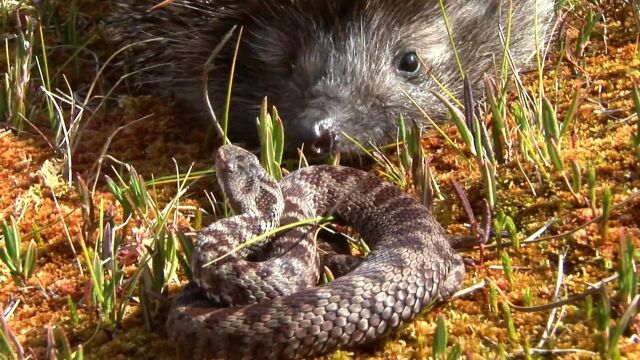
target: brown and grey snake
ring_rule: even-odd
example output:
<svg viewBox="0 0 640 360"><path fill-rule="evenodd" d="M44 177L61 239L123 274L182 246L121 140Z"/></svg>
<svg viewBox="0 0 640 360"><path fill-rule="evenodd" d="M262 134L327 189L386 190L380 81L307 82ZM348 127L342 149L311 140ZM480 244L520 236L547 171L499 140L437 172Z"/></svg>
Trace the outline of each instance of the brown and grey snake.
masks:
<svg viewBox="0 0 640 360"><path fill-rule="evenodd" d="M291 173L278 183L266 174L253 154L236 146L226 144L217 151L216 162L218 179L236 215L213 223L200 233L191 259L195 282L184 288L175 300L167 322L168 336L178 344L184 358L303 358L329 352L340 347L365 344L378 340L412 319L429 304L450 297L461 285L464 274L463 260L451 247L442 228L426 208L409 195L372 174L352 168L339 166L310 166ZM365 260L350 262L350 271L326 284L317 286L321 264L313 240L314 226L297 227L273 239L239 250L238 245L281 224L321 215L335 215L359 233L372 250ZM227 255L207 267L203 265Z"/></svg>

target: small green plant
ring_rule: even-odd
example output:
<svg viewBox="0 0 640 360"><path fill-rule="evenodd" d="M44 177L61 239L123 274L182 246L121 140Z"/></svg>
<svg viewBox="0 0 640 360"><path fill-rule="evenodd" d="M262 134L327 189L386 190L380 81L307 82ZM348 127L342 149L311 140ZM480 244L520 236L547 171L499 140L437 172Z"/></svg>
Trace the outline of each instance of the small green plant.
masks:
<svg viewBox="0 0 640 360"><path fill-rule="evenodd" d="M496 161L500 164L504 164L506 159L505 154L506 150L511 148L511 139L506 135L510 132L508 128L508 123L506 120L506 101L504 92L498 92L496 83L490 76L485 76L484 81L487 100L492 117L491 135Z"/></svg>
<svg viewBox="0 0 640 360"><path fill-rule="evenodd" d="M596 338L597 346L600 352L602 358L607 358L609 350L609 343L610 331L609 327L611 322L611 307L610 300L606 291L607 290L600 291L600 300L596 309L597 313L596 318L596 327L598 331Z"/></svg>
<svg viewBox="0 0 640 360"><path fill-rule="evenodd" d="M479 120L480 116L476 116L474 112L475 104L472 94L470 81L465 78L464 85L464 113L457 108L443 96L437 93L433 93L448 109L450 115L467 147L470 151L480 171L485 189L485 195L491 209L495 208L498 202L497 193L496 170L496 158L485 122Z"/></svg>
<svg viewBox="0 0 640 360"><path fill-rule="evenodd" d="M25 359L24 351L22 346L18 340L15 334L6 322L5 317L4 309L0 307L0 359L21 360Z"/></svg>
<svg viewBox="0 0 640 360"><path fill-rule="evenodd" d="M547 151L552 164L556 171L563 172L564 168L560 144L560 132L556 115L555 110L549 101L545 98L543 98L542 112L543 126Z"/></svg>
<svg viewBox="0 0 640 360"><path fill-rule="evenodd" d="M596 209L596 176L595 165L590 161L587 165L586 173L588 192L588 202L592 212L595 217Z"/></svg>
<svg viewBox="0 0 640 360"><path fill-rule="evenodd" d="M528 338L526 338L523 345L523 351L525 360L532 360L533 358L533 356L531 346Z"/></svg>
<svg viewBox="0 0 640 360"><path fill-rule="evenodd" d="M432 208L435 198L443 198L438 185L429 165L431 160L426 155L421 142L422 136L422 132L419 126L415 121L411 123L411 127L407 127L405 120L401 115L398 122L398 154L400 161L400 169L395 169L391 168L390 163L386 162L386 166L385 173L401 173L405 174L410 173L413 186L419 194L423 204L429 208ZM402 183L408 187L409 183Z"/></svg>
<svg viewBox="0 0 640 360"><path fill-rule="evenodd" d="M571 160L570 164L571 168L571 184L572 192L578 194L580 191L582 187L582 176L580 166L577 162L576 160Z"/></svg>
<svg viewBox="0 0 640 360"><path fill-rule="evenodd" d="M77 308L71 297L72 296L67 295L66 299L68 311L69 311L69 318L71 322L72 325L77 326L79 323L79 318L77 310Z"/></svg>
<svg viewBox="0 0 640 360"><path fill-rule="evenodd" d="M519 337L514 324L511 312L511 310L508 304L503 302L502 304L501 302L502 312L503 316L507 326L508 332L508 336L511 341L516 342L519 340Z"/></svg>
<svg viewBox="0 0 640 360"><path fill-rule="evenodd" d="M345 137L360 149L364 155L372 159L381 168L380 174L390 182L403 189L408 189L411 185L408 174L410 173L417 174L421 180L425 176L420 167L419 163L424 157L423 149L419 145L421 132L415 124L412 128L407 128L402 117L400 118L396 145L400 162L394 161L383 152L384 149L374 146L371 149L366 147L345 133ZM329 164L338 164L334 161ZM414 185L419 186L414 182Z"/></svg>
<svg viewBox="0 0 640 360"><path fill-rule="evenodd" d="M602 15L598 13L594 13L592 9L589 9L587 13L584 25L581 29L577 40L574 54L577 59L584 59L584 52L591 36L591 34L596 23L601 19Z"/></svg>
<svg viewBox="0 0 640 360"><path fill-rule="evenodd" d="M157 199L151 196L142 178L133 167L128 166L128 181L124 180L122 176L118 176L119 183L117 187L111 185L112 193L120 194L115 197L123 200L136 216L141 219L148 234L150 241L144 244L146 250L140 258L138 268L134 276L135 283L140 277L142 280L139 290L143 313L146 326L151 327L160 307L160 302L170 280L174 278L180 261L178 255L178 241L174 227L169 225L175 222L181 199L188 190L187 182L190 176L191 168L184 176L180 175L176 176L177 189L176 193L167 204L161 207ZM185 258L183 264L187 263Z"/></svg>
<svg viewBox="0 0 640 360"><path fill-rule="evenodd" d="M618 272L619 278L618 282L619 284L619 296L623 304L629 304L634 297L638 294L638 277L636 273L636 266L634 257L635 255L635 250L631 236L622 237L620 244L620 251L619 260L620 260Z"/></svg>
<svg viewBox="0 0 640 360"><path fill-rule="evenodd" d="M559 139L563 137L567 132L570 128L571 124L575 121L577 110L581 103L582 96L582 92L579 87L574 93L570 104L568 109L565 114L564 118L560 127L558 137Z"/></svg>
<svg viewBox="0 0 640 360"><path fill-rule="evenodd" d="M128 300L125 298L118 298L118 293L120 292L124 277L124 267L118 263L114 255L120 243L120 237L116 234L116 230L110 221L105 221L106 217L104 211L104 203L101 203L100 207L98 231L98 238L93 249L89 249L86 245L85 241L82 237L80 243L84 257L85 262L91 282L91 290L92 302L98 309L101 319L111 326L118 326L121 322ZM72 305L69 310L72 315L75 305Z"/></svg>
<svg viewBox="0 0 640 360"><path fill-rule="evenodd" d="M498 290L496 285L493 281L489 281L489 306L492 313L497 315L499 313L498 304Z"/></svg>
<svg viewBox="0 0 640 360"><path fill-rule="evenodd" d="M591 320L593 316L593 312L594 304L593 296L589 295L584 299L583 305L584 303L583 308L585 316L587 319Z"/></svg>
<svg viewBox="0 0 640 360"><path fill-rule="evenodd" d="M507 252L503 250L502 252L501 250L500 256L503 267L505 274L505 276L511 288L514 284L512 265L512 261Z"/></svg>
<svg viewBox="0 0 640 360"><path fill-rule="evenodd" d="M614 327L611 328L609 332L609 341L607 345L608 353L608 358L615 360L622 359L619 348L618 344L622 336L630 321L630 320L634 318L638 311L638 305L640 305L640 295L636 295L627 306L623 314Z"/></svg>
<svg viewBox="0 0 640 360"><path fill-rule="evenodd" d="M575 180L576 173L574 167L571 168L573 181L570 181L565 170L564 159L561 143L562 138L567 132L574 118L579 103L580 95L580 90L575 92L570 106L561 125L560 125L556 116L556 111L553 105L544 97L542 99L542 120L545 143L545 148L550 162L554 169L563 179L568 189L578 203L582 202L575 189L577 180Z"/></svg>
<svg viewBox="0 0 640 360"><path fill-rule="evenodd" d="M31 240L25 251L21 251L21 236L13 218L10 225L3 219L2 222L2 227L4 242L0 250L0 259L8 268L13 280L18 286L22 287L26 286L26 282L33 274L37 260L37 246L34 240Z"/></svg>
<svg viewBox="0 0 640 360"><path fill-rule="evenodd" d="M191 268L191 261L194 248L194 243L192 239L188 237L180 230L176 230L176 235L179 242L182 251L178 252L177 256L180 264L186 276L189 281L193 281L193 272ZM197 229L201 228L197 220L195 227ZM196 212L197 215L201 212Z"/></svg>
<svg viewBox="0 0 640 360"><path fill-rule="evenodd" d="M440 315L438 315L436 328L435 333L433 340L433 350L432 357L435 359L439 359L444 358L445 353L446 349L448 334L446 324L443 317Z"/></svg>
<svg viewBox="0 0 640 360"><path fill-rule="evenodd" d="M638 280L636 272L635 256L635 251L631 237L623 237L620 242L620 246L618 274L618 284L619 290L616 299L624 310L620 318L612 322L611 300L604 287L600 293L600 301L597 308L597 314L596 325L598 330L597 341L601 356L604 358L617 360L622 358L620 352L618 344L624 332L632 318L636 315L640 301L640 296L638 293Z"/></svg>
<svg viewBox="0 0 640 360"><path fill-rule="evenodd" d="M24 119L30 118L27 112L29 102L31 101L30 87L31 71L33 64L35 29L35 21L32 14L33 8L26 7L19 9L26 14L22 17L16 8L10 15L15 18L16 26L14 30L16 37L12 49L9 45L9 37L5 38L5 53L7 68L2 86L3 88L0 98L2 105L0 105L0 113L8 122L12 127L20 131L24 128Z"/></svg>
<svg viewBox="0 0 640 360"><path fill-rule="evenodd" d="M511 242L512 248L517 252L519 252L521 247L520 242L520 237L518 234L517 228L512 218L504 213L505 212L499 209L497 216L493 221L494 229L494 237L499 248L501 247L503 230L504 231L505 229Z"/></svg>
<svg viewBox="0 0 640 360"><path fill-rule="evenodd" d="M606 240L606 237L608 232L610 215L611 215L612 205L612 196L610 188L606 187L603 191L602 210L602 219L600 225L600 229L601 241L603 244Z"/></svg>
<svg viewBox="0 0 640 360"><path fill-rule="evenodd" d="M519 152L525 161L535 164L536 168L545 178L549 177L546 167L541 155L542 151L537 144L538 144L538 135L534 128L537 124L535 123L531 124L529 119L531 115L529 110L519 102L511 103L510 110L517 127L517 131L519 148ZM523 172L525 176L527 175Z"/></svg>
<svg viewBox="0 0 640 360"><path fill-rule="evenodd" d="M636 116L636 129L637 127L636 133L631 135L632 144L635 149L637 158L640 162L640 90L639 92L638 87L635 83L632 90L632 97L634 105L634 108Z"/></svg>
<svg viewBox="0 0 640 360"><path fill-rule="evenodd" d="M281 166L284 149L284 130L282 121L278 114L277 110L274 106L270 115L268 112L267 98L264 98L262 103L257 121L258 131L261 147L260 155L262 165L273 178L279 180L283 177Z"/></svg>
<svg viewBox="0 0 640 360"><path fill-rule="evenodd" d="M617 360L621 358L618 344L631 319L634 318L638 311L638 307L640 303L640 296L638 293L638 278L636 272L636 266L634 258L635 252L632 239L628 236L621 239L620 244L620 252L619 256L620 260L618 271L619 279L618 277L619 290L617 297L624 309L625 309L622 315L608 331L608 343L606 344L607 356L611 359Z"/></svg>
<svg viewBox="0 0 640 360"><path fill-rule="evenodd" d="M530 307L533 303L531 295L531 292L529 287L527 287L522 290L522 297L524 306Z"/></svg>
<svg viewBox="0 0 640 360"><path fill-rule="evenodd" d="M432 355L431 358L435 360L454 360L460 358L461 354L461 348L459 344L454 345L449 354L449 355L446 354L448 338L448 332L446 323L442 315L438 315L434 338L433 339Z"/></svg>
<svg viewBox="0 0 640 360"><path fill-rule="evenodd" d="M180 200L188 190L187 183L191 179L191 170L184 175L176 174L177 192L163 208L159 204L159 200L152 196L147 187L156 185L152 180L148 185L132 166L124 164L124 175L114 171L117 181L106 176L106 186L121 206L123 222L119 225L114 222L113 207L106 208L102 201L97 211L94 207L91 194L83 180L79 179L77 183L78 193L82 201L84 224L81 244L86 265L92 284L91 290L92 298L98 309L102 320L111 326L119 326L131 299L137 295L142 305L143 317L147 326L151 327L169 281L175 278L178 266L182 265L188 278L191 278L190 260L193 244L184 234L173 226L177 221L177 213L180 209ZM125 245L123 241L132 230L139 233L137 242ZM136 262L136 271L128 277L124 270L131 261ZM94 249L89 249L86 244L95 236L96 240ZM117 254L122 254L125 259L118 259ZM177 251L180 245L183 251ZM136 229L131 229L133 223Z"/></svg>
<svg viewBox="0 0 640 360"><path fill-rule="evenodd" d="M63 329L59 327L54 327L50 325L47 328L47 359L54 359L83 360L84 358L84 350L82 345L79 345L76 351L72 351L69 341Z"/></svg>
<svg viewBox="0 0 640 360"><path fill-rule="evenodd" d="M508 355L503 343L501 341L498 345L498 355L500 360L505 360L509 359Z"/></svg>

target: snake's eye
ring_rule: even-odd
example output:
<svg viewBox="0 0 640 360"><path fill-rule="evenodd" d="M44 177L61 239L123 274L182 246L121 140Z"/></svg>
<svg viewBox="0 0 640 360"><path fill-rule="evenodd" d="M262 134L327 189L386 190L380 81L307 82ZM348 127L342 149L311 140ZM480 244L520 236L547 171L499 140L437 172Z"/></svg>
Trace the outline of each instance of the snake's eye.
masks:
<svg viewBox="0 0 640 360"><path fill-rule="evenodd" d="M420 61L416 51L409 51L401 55L400 59L397 65L397 69L402 72L407 73L413 74L413 73L417 72L420 67Z"/></svg>

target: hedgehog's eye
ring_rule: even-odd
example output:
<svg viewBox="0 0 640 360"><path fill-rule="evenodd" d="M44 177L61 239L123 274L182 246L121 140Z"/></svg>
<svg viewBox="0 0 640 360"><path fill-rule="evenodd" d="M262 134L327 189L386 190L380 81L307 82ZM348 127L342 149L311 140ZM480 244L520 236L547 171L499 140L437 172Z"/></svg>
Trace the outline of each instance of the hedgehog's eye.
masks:
<svg viewBox="0 0 640 360"><path fill-rule="evenodd" d="M420 67L420 61L416 52L414 51L410 51L403 54L397 66L398 70L409 73L415 73Z"/></svg>

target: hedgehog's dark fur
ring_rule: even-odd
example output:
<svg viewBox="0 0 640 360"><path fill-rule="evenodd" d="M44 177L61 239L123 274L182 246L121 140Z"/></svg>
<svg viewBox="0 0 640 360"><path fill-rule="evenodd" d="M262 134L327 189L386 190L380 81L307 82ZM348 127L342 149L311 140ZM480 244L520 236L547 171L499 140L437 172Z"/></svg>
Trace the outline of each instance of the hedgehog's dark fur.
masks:
<svg viewBox="0 0 640 360"><path fill-rule="evenodd" d="M286 139L290 148L304 143L318 152L333 150L356 153L356 147L344 136L343 132L366 144L370 142L381 144L395 140L397 120L400 114L424 123L424 118L407 96L412 97L433 119L445 118L445 109L430 91L440 91L432 76L457 95L461 94L462 82L437 0L344 0L176 0L169 6L149 12L150 2L119 0L109 28L110 37L125 44L156 37L163 40L135 46L129 62L155 68L138 77L140 83L152 83L155 89L169 90L202 117L206 116L202 91L203 65L221 39L234 24L243 25L243 31L233 88L230 129L231 140L255 140L255 121L262 98L267 95L270 103L277 106L285 125ZM491 72L494 63L500 64L504 52L500 32L505 32L509 0L445 0L447 14L460 59L469 78L477 85L484 72ZM537 16L540 45L547 40L554 7L554 0L514 0L510 47L516 65L524 65L534 53L536 41L534 20ZM216 112L220 112L226 93L228 71L236 39L228 43L215 60L216 68L210 72L209 88ZM418 71L400 71L403 56L416 52L423 62Z"/></svg>

